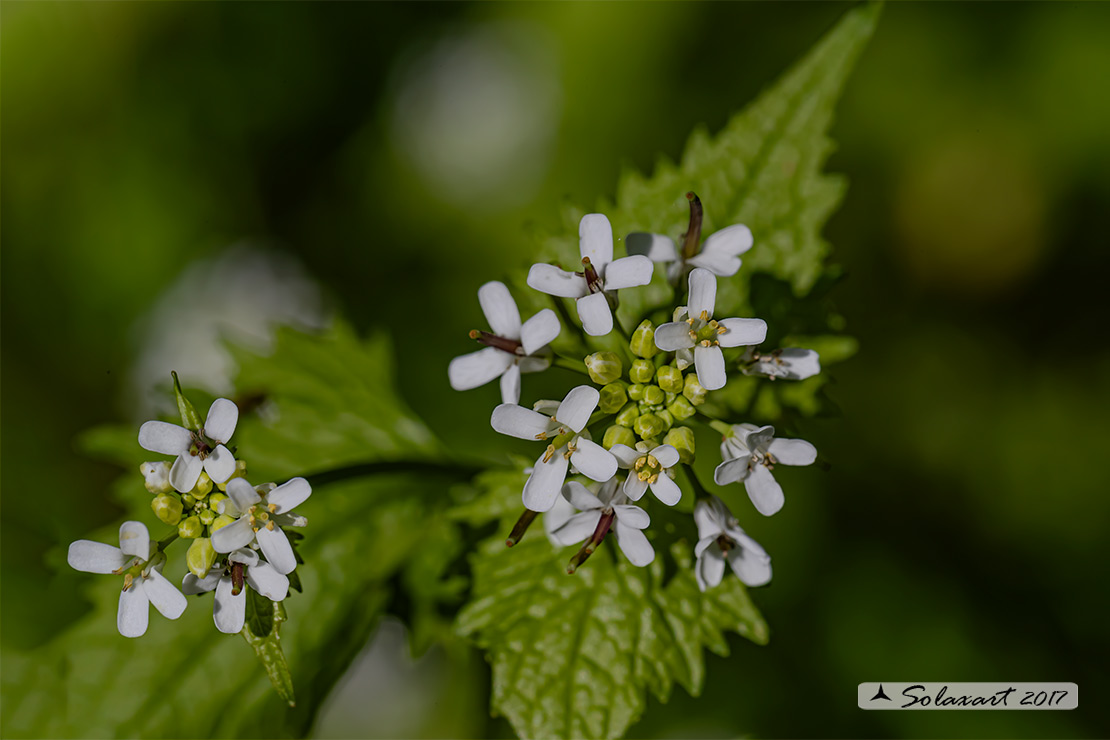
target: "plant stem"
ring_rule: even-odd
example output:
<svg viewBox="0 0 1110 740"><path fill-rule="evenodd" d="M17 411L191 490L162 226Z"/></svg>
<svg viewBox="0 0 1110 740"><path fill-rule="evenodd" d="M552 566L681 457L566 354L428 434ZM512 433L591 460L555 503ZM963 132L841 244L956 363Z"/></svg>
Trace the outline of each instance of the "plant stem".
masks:
<svg viewBox="0 0 1110 740"><path fill-rule="evenodd" d="M589 375L584 363L580 360L576 360L560 356L556 356L553 361L552 365L583 374Z"/></svg>

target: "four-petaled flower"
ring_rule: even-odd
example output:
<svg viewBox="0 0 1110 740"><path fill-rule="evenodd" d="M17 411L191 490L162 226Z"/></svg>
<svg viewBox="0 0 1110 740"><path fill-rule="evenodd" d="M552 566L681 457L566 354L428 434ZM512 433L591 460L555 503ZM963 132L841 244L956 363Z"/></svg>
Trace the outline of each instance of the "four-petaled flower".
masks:
<svg viewBox="0 0 1110 740"><path fill-rule="evenodd" d="M236 462L232 454L225 445L234 432L238 417L238 407L229 399L220 398L213 402L203 427L195 432L174 424L158 421L148 421L140 428L138 442L145 450L177 456L169 475L170 484L178 491L184 493L191 491L196 485L202 470L216 483L224 483L235 472Z"/></svg>
<svg viewBox="0 0 1110 740"><path fill-rule="evenodd" d="M655 343L662 351L694 350L694 362L700 384L707 390L715 390L724 387L726 380L725 362L721 348L760 344L766 338L767 324L761 319L728 318L717 321L712 318L715 306L716 278L707 269L697 268L690 273L687 312L688 318L661 325L655 331Z"/></svg>
<svg viewBox="0 0 1110 740"><path fill-rule="evenodd" d="M819 374L821 369L818 353L812 349L785 348L766 353L751 351L745 354L741 366L742 372L747 375L762 375L772 379L781 378L792 380L802 380Z"/></svg>
<svg viewBox="0 0 1110 740"><path fill-rule="evenodd" d="M654 560L655 552L643 531L650 523L650 518L645 510L627 503L627 497L619 488L619 479L615 476L603 485L596 496L576 480L568 482L562 488L563 494L580 513L575 514L551 533L552 538L563 545L572 545L593 537L597 539L604 536L611 526L616 535L619 547L632 564L639 567L646 566Z"/></svg>
<svg viewBox="0 0 1110 740"><path fill-rule="evenodd" d="M612 230L609 220L602 214L588 214L581 219L579 229L583 273L568 272L550 264L534 264L530 270L526 281L529 286L549 295L576 299L578 312L587 335L604 336L613 329L613 316L606 292L648 284L651 280L653 268L651 260L641 255L630 256L614 260Z"/></svg>
<svg viewBox="0 0 1110 740"><path fill-rule="evenodd" d="M725 437L721 445L721 454L724 461L715 469L714 480L719 485L743 481L750 499L758 511L766 516L773 515L781 509L784 503L784 493L771 472L775 464L802 466L812 464L816 459L816 448L806 440L774 438L773 426L757 427L751 424L732 425L731 434Z"/></svg>
<svg viewBox="0 0 1110 740"><path fill-rule="evenodd" d="M140 637L147 631L150 603L167 618L173 620L180 617L187 605L186 599L160 572L165 560L151 563L157 551L145 525L136 521L125 521L120 529L120 547L87 540L74 541L69 547L67 560L70 566L77 570L90 573L124 575L124 585L120 595L117 618L118 631L125 637Z"/></svg>
<svg viewBox="0 0 1110 740"><path fill-rule="evenodd" d="M256 592L272 601L283 601L287 595L289 584L288 576L280 573L268 563L260 560L254 551L244 548L230 553L226 562L213 567L203 579L199 579L192 573L186 574L181 589L187 596L215 590L213 616L215 625L223 633L234 634L242 631L245 621L246 594L244 583Z"/></svg>
<svg viewBox="0 0 1110 740"><path fill-rule="evenodd" d="M621 468L630 470L623 487L624 494L633 501L638 501L649 487L654 495L665 505L672 506L678 503L681 497L681 489L669 475L668 471L679 462L680 456L676 448L670 445L660 445L649 450L645 443L640 442L635 449L620 443L613 445L610 450Z"/></svg>
<svg viewBox="0 0 1110 740"><path fill-rule="evenodd" d="M599 390L583 385L572 389L560 403L540 402L536 407L552 412L550 416L512 404L502 404L494 409L491 418L492 427L500 433L526 440L545 440L554 438L537 461L522 493L523 505L532 511L545 512L554 506L571 463L583 475L600 482L609 480L616 473L617 461L607 450L581 435L599 401Z"/></svg>
<svg viewBox="0 0 1110 740"><path fill-rule="evenodd" d="M483 285L478 292L479 302L492 332L472 331L470 336L487 346L482 350L454 358L448 368L450 384L456 390L468 390L481 386L499 377L503 403L517 404L520 398L521 373L540 372L550 366L550 357L535 355L559 335L561 327L557 317L552 309L543 309L522 324L518 308L507 287L501 282L493 281Z"/></svg>
<svg viewBox="0 0 1110 740"><path fill-rule="evenodd" d="M227 484L227 493L230 498L219 502L219 513L239 519L218 529L212 534L211 543L217 553L228 553L247 546L256 541L267 560L279 574L289 574L297 565L294 552L281 526L304 526L305 520L289 512L307 499L311 494L311 487L305 479L298 477L261 494L243 478L235 478Z"/></svg>
<svg viewBox="0 0 1110 740"><path fill-rule="evenodd" d="M706 239L700 253L688 259L683 258L672 239L664 235L640 232L628 234L626 242L629 253L643 255L655 262L666 265L668 278L673 282L679 278L686 266L705 268L718 277L731 277L737 273L741 265L740 255L749 250L754 242L751 232L744 224L736 224L717 231Z"/></svg>
<svg viewBox="0 0 1110 740"><path fill-rule="evenodd" d="M697 501L694 513L699 539L695 549L696 558L695 575L699 588L703 592L718 585L722 580L726 559L737 577L748 586L760 586L770 581L772 575L771 560L762 547L738 526L738 522L724 503L716 496Z"/></svg>

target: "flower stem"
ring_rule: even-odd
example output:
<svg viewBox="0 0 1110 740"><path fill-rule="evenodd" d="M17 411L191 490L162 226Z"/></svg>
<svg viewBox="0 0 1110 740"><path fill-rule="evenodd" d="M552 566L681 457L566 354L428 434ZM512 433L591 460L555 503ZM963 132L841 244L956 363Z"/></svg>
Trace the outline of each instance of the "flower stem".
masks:
<svg viewBox="0 0 1110 740"><path fill-rule="evenodd" d="M697 410L698 421L710 427L716 431L727 437L732 435L731 425L724 421L711 416L700 410Z"/></svg>
<svg viewBox="0 0 1110 740"><path fill-rule="evenodd" d="M157 543L157 552L164 552L167 547L179 537L178 531L174 531L158 542Z"/></svg>
<svg viewBox="0 0 1110 740"><path fill-rule="evenodd" d="M695 494L695 500L709 499L711 495L700 482L691 466L683 463L682 468L685 475L691 484Z"/></svg>
<svg viewBox="0 0 1110 740"><path fill-rule="evenodd" d="M556 356L553 360L552 365L583 374L589 375L584 363L580 360L576 360L560 356Z"/></svg>

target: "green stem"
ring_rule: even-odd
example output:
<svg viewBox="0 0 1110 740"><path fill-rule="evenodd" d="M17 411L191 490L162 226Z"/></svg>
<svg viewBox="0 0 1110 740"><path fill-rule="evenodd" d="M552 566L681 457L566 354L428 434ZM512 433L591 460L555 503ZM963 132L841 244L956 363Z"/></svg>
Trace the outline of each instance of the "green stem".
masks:
<svg viewBox="0 0 1110 740"><path fill-rule="evenodd" d="M167 547L179 537L178 531L173 531L173 532L157 542L157 552L164 552Z"/></svg>
<svg viewBox="0 0 1110 740"><path fill-rule="evenodd" d="M571 329L577 334L578 343L581 348L585 348L585 335L583 330L580 325L573 320L563 300L555 296L551 296L551 299L564 324Z"/></svg>
<svg viewBox="0 0 1110 740"><path fill-rule="evenodd" d="M709 499L711 495L701 483L691 466L687 464L682 464L682 469L686 477L689 481L695 493L695 500Z"/></svg>
<svg viewBox="0 0 1110 740"><path fill-rule="evenodd" d="M360 463L334 469L303 475L313 487L331 483L375 475L411 473L427 474L462 479L470 479L486 468L482 467L451 462L445 463L420 460L395 460Z"/></svg>
<svg viewBox="0 0 1110 740"><path fill-rule="evenodd" d="M561 367L572 371L587 375L589 374L584 363L580 360L576 360L560 356L556 356L553 360L552 364L557 367Z"/></svg>

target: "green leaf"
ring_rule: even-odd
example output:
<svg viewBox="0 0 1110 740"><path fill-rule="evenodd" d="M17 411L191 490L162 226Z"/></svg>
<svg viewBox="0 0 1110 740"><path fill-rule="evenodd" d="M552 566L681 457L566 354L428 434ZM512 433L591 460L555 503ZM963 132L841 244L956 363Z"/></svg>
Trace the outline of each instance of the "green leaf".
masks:
<svg viewBox="0 0 1110 740"><path fill-rule="evenodd" d="M699 694L705 679L703 648L727 656L726 631L734 631L761 645L767 640L767 626L739 581L731 577L705 595L698 590L692 571L692 542L679 539L668 553L679 568L668 578L662 553L646 568L633 567L617 554L614 541L608 539L573 577L564 570L574 548L556 549L547 541L539 520L519 545L506 549L503 536L519 512L519 493L525 479L518 471L485 474L480 480L504 514L499 531L484 542L472 559L474 581L470 602L460 614L457 628L488 650L494 673L492 709L506 716L522 737L592 738L619 737L643 713L648 689L661 701L666 701L675 681L693 695Z"/></svg>
<svg viewBox="0 0 1110 740"><path fill-rule="evenodd" d="M275 689L291 708L295 706L295 697L293 685L293 678L280 643L280 626L287 618L285 610L281 603L274 602L248 589L247 622L241 633L246 641L255 651Z"/></svg>

